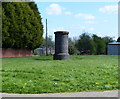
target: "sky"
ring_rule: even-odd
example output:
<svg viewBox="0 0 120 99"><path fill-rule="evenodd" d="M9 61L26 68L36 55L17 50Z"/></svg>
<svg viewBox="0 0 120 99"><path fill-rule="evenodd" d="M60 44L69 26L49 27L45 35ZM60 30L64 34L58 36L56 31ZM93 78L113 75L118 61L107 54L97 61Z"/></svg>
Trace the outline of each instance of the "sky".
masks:
<svg viewBox="0 0 120 99"><path fill-rule="evenodd" d="M54 32L57 31L68 31L69 33L69 37L74 38L72 37L76 37L78 38L82 33L86 32L90 34L90 35L95 34L101 37L108 36L112 37L116 40L118 37L118 3L116 2L36 2L38 9L41 14L42 20L42 22L44 26L44 36L45 38L45 34L46 18L48 21L48 35L52 35L54 41Z"/></svg>

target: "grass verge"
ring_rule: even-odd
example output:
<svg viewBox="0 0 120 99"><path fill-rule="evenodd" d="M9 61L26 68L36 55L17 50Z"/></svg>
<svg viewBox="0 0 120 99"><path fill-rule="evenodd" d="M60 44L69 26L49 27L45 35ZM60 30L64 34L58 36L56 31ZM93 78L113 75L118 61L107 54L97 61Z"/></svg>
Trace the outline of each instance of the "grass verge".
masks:
<svg viewBox="0 0 120 99"><path fill-rule="evenodd" d="M113 90L118 89L118 56L112 55L84 55L86 56L78 55L80 56L73 55L72 57L71 55L69 60L52 60L52 56L45 56L25 57L5 58L2 59L2 86L2 92L13 93L25 93L29 94L48 93L69 92L73 92L92 91L109 90Z"/></svg>

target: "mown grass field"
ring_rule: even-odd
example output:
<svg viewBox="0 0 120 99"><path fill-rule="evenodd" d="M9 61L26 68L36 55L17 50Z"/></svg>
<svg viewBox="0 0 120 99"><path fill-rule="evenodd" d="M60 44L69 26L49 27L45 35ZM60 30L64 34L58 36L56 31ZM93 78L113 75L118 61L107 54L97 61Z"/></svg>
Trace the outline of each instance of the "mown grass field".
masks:
<svg viewBox="0 0 120 99"><path fill-rule="evenodd" d="M73 55L72 57L71 55L69 60L61 60L63 61L57 60L52 60L52 56L40 56L28 57L8 58L3 58L2 61L2 88L2 92L13 93L25 93L29 94L30 93L34 94L43 93L47 93L68 92L74 92L91 91L110 90L114 90L118 89L118 56L100 55L88 55L83 56L81 55L77 56Z"/></svg>

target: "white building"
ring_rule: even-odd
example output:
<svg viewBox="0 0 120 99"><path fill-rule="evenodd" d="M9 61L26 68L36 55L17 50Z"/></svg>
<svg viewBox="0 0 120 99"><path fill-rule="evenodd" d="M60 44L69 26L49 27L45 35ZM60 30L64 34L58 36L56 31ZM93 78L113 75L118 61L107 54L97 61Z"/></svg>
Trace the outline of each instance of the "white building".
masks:
<svg viewBox="0 0 120 99"><path fill-rule="evenodd" d="M113 43L109 43L107 47L108 47L107 53L109 54L107 55L120 55L120 42L111 42Z"/></svg>

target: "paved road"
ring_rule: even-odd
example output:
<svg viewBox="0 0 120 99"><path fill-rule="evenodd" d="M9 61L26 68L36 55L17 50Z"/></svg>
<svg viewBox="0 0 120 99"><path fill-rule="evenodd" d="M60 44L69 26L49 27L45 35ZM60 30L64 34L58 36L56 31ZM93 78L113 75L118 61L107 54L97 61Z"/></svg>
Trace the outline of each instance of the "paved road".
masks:
<svg viewBox="0 0 120 99"><path fill-rule="evenodd" d="M2 95L2 97L118 97L118 90L112 90L114 91L109 91L95 92L83 92L69 93L57 93L43 94L15 94L1 93Z"/></svg>

